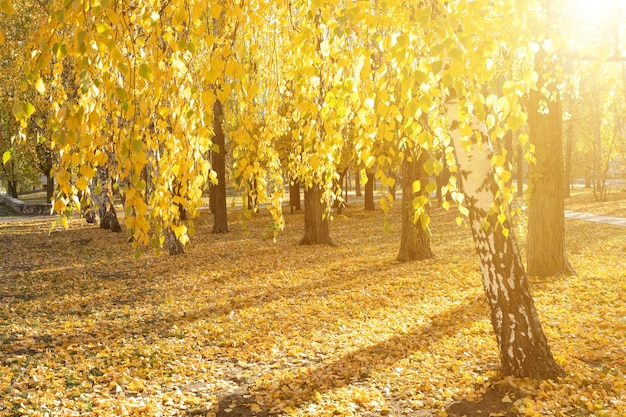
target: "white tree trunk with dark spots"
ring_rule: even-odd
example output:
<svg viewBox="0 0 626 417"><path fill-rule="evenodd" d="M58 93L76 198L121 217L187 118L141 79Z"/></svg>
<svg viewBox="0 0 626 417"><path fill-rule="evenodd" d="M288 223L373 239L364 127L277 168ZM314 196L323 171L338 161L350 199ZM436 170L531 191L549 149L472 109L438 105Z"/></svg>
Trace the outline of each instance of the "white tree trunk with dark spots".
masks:
<svg viewBox="0 0 626 417"><path fill-rule="evenodd" d="M497 187L494 178L494 172L490 164L491 152L486 130L479 122L473 120L472 127L475 132L480 132L484 139L481 145L473 144L468 150L461 142L461 133L459 127L458 104L452 101L448 106L448 119L456 155L466 205L469 210L469 221L479 258L484 287L490 310L490 316L499 349L503 372L507 375L545 379L561 376L564 372L554 360L537 314L531 294L528 280L513 232L508 219L501 225L498 219L498 210L494 213L491 209L496 197ZM503 227L509 230L508 237L503 232Z"/></svg>

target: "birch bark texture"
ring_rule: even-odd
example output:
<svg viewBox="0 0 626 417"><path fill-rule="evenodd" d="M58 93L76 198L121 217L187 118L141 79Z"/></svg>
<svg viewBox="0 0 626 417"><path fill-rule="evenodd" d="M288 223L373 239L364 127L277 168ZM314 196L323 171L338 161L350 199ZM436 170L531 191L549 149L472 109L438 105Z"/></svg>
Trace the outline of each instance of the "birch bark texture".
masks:
<svg viewBox="0 0 626 417"><path fill-rule="evenodd" d="M528 279L508 216L503 223L498 218L500 210L493 210L496 197L497 186L490 160L492 153L485 126L473 117L471 121L460 121L457 98L446 102L449 128L456 155L462 190L469 213L469 222L479 259L484 288L490 311L490 316L498 345L503 373L516 377L527 377L541 379L552 379L564 375L564 370L555 362L540 322L531 293ZM470 146L462 142L460 123L469 123L475 135ZM477 136L483 140L475 141Z"/></svg>

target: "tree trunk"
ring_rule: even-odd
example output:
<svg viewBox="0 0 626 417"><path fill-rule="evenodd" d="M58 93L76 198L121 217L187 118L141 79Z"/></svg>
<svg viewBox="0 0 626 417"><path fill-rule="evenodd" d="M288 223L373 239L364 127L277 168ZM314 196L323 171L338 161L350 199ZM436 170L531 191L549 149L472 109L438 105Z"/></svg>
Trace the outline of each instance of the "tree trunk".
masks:
<svg viewBox="0 0 626 417"><path fill-rule="evenodd" d="M389 187L389 192L393 200L397 199L396 198L397 183L398 177L395 171L390 169L389 173L389 177L393 179L394 180L393 185Z"/></svg>
<svg viewBox="0 0 626 417"><path fill-rule="evenodd" d="M506 152L506 157L505 155L507 165L506 169L512 172L513 168L514 159L513 146L513 134L510 130L505 133L504 142L504 148ZM506 184L507 188L512 186L512 176Z"/></svg>
<svg viewBox="0 0 626 417"><path fill-rule="evenodd" d="M373 172L367 171L367 182L365 185L365 194L364 198L365 202L365 210L369 210L371 211L375 210L374 197L374 191L375 173Z"/></svg>
<svg viewBox="0 0 626 417"><path fill-rule="evenodd" d="M52 200L54 193L54 177L49 170L46 174L47 183L46 184L46 201L49 202Z"/></svg>
<svg viewBox="0 0 626 417"><path fill-rule="evenodd" d="M413 207L413 202L414 198L424 197L428 200L428 195L426 189L428 182L428 176L423 167L424 163L428 158L427 151L421 150L418 158L408 150L402 162L402 220L401 243L397 260L403 262L418 260L429 259L433 256L430 245L430 237L428 232L422 224L422 217L415 219L415 211ZM420 190L416 193L413 192L413 181L419 181L421 185ZM429 203L427 203L424 208L425 213L428 214Z"/></svg>
<svg viewBox="0 0 626 417"><path fill-rule="evenodd" d="M175 255L184 254L184 246L176 236L174 232L169 226L166 231L166 242L168 246L168 251L170 255Z"/></svg>
<svg viewBox="0 0 626 417"><path fill-rule="evenodd" d="M301 209L300 183L299 179L295 178L291 180L289 190L289 195L290 213L293 214L295 210L300 211Z"/></svg>
<svg viewBox="0 0 626 417"><path fill-rule="evenodd" d="M594 199L597 201L606 201L606 177L602 165L603 154L602 135L602 121L601 102L598 91L598 88L596 87L593 94L593 101L594 109L593 113L594 135L594 144L593 148L594 152L593 167L593 187Z"/></svg>
<svg viewBox="0 0 626 417"><path fill-rule="evenodd" d="M210 186L210 203L214 218L214 223L212 233L216 234L223 233L228 233L227 205L226 202L225 156L225 135L223 129L223 110L222 103L217 99L214 105L214 135L213 142L217 149L212 151L212 168L216 171L218 183Z"/></svg>
<svg viewBox="0 0 626 417"><path fill-rule="evenodd" d="M530 94L528 123L531 143L535 146L535 164L529 164L530 190L527 243L528 275L546 277L564 274L569 276L576 273L567 260L565 249L564 188L564 174L562 150L562 122L561 103L557 93L556 100L547 99L534 89ZM547 101L548 113L540 113L540 104Z"/></svg>
<svg viewBox="0 0 626 417"><path fill-rule="evenodd" d="M339 197L342 197L344 188L345 179L347 175L348 169L346 169L339 173L339 178L335 181L336 186L339 191L338 198L336 198L333 204L333 208L336 208L338 213L341 214L342 212L342 208L345 206L346 200L341 200Z"/></svg>
<svg viewBox="0 0 626 417"><path fill-rule="evenodd" d="M572 121L569 121L568 124L566 138L566 143L565 166L565 174L564 197L566 198L570 197L570 193L572 184L571 171L572 159L574 126Z"/></svg>
<svg viewBox="0 0 626 417"><path fill-rule="evenodd" d="M96 192L96 188L93 179L90 185L91 210L93 214L84 215L88 223L95 218L94 207L97 208L100 221L99 225L101 228L110 230L114 232L121 232L121 227L117 217L116 212L114 207L113 190L111 186L111 181L107 167L97 166L96 179L100 187L100 192ZM112 156L108 158L111 160Z"/></svg>
<svg viewBox="0 0 626 417"><path fill-rule="evenodd" d="M7 179L8 194L12 197L14 198L18 198L19 197L17 189L17 181L11 179Z"/></svg>
<svg viewBox="0 0 626 417"><path fill-rule="evenodd" d="M479 257L483 283L490 311L490 316L499 349L503 372L508 375L543 379L554 378L564 375L563 371L553 358L537 314L531 294L529 284L515 238L508 219L501 224L498 218L498 211L489 215L496 198L497 186L490 163L491 154L488 146L473 146L468 151L461 142L461 134L458 124L458 102L455 100L448 104L448 115L453 143L456 152L462 188L469 211L469 220L475 244ZM472 128L481 130L483 138L487 137L486 129L472 122ZM506 207L503 212L508 213Z"/></svg>
<svg viewBox="0 0 626 417"><path fill-rule="evenodd" d="M355 174L355 193L356 197L361 197L362 195L361 186L360 175L358 171Z"/></svg>
<svg viewBox="0 0 626 417"><path fill-rule="evenodd" d="M257 178L248 181L248 190L247 197L248 209L250 209L254 212L257 210L258 206Z"/></svg>
<svg viewBox="0 0 626 417"><path fill-rule="evenodd" d="M443 167L439 174L436 175L436 195L438 206L442 207L444 199L443 191L443 187L448 185L450 178L451 174L446 162L445 149L444 151L438 152L438 156L443 164ZM449 200L450 195L449 192L446 195L446 200L450 201Z"/></svg>
<svg viewBox="0 0 626 417"><path fill-rule="evenodd" d="M330 237L328 219L325 215L324 205L321 200L322 194L318 184L314 183L311 187L305 187L304 196L304 207L305 233L299 244L303 245L326 244L333 245Z"/></svg>
<svg viewBox="0 0 626 417"><path fill-rule="evenodd" d="M517 149L517 163L516 161L517 169L517 196L521 198L524 194L524 150L522 144L518 142Z"/></svg>

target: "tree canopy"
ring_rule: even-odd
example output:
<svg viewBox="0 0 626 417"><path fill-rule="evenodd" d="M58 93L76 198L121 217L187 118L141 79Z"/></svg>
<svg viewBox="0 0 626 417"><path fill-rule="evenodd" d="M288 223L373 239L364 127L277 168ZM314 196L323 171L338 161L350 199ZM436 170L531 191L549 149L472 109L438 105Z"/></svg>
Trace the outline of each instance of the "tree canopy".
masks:
<svg viewBox="0 0 626 417"><path fill-rule="evenodd" d="M539 75L533 63L537 54L555 57L554 71L549 74L558 83L563 80L563 57L586 57L598 63L621 56L623 32L616 2L613 15L601 16L613 36L599 36L592 20L588 31L576 31L584 3L561 0L522 1L506 0L390 2L381 0L359 1L185 1L94 2L56 0L38 5L28 42L21 42L18 48L27 67L23 81L46 100L22 97L12 105L14 115L23 122L39 108L49 108L49 143L60 153L55 175L60 187L53 204L58 214L80 205L78 194L87 191L98 166L108 165L117 189L125 198L126 224L137 245L162 245L164 231L171 226L184 243L192 229L186 220L181 222L181 208L196 216L206 182L216 180L207 155L212 149L214 101L226 104L226 128L232 148L233 173L239 185L248 191L252 183L261 202L268 201L277 224L282 225L283 174L320 186L328 206L338 197L336 182L341 161L354 159L358 166L374 171L385 187L395 185L388 168L398 166L406 150L439 149L452 154L444 109L450 95L458 97L463 136L469 137L468 115L474 116L489 129L502 200L507 203L512 195L502 141L508 131L526 141L524 97L529 90L536 88ZM2 21L21 19L29 6L28 1L2 1ZM429 158L424 165L428 174L439 173L443 167L441 159ZM4 28L2 42L9 42L15 37ZM455 170L453 156L442 160ZM391 196L380 202L387 209ZM145 170L153 172L147 185Z"/></svg>

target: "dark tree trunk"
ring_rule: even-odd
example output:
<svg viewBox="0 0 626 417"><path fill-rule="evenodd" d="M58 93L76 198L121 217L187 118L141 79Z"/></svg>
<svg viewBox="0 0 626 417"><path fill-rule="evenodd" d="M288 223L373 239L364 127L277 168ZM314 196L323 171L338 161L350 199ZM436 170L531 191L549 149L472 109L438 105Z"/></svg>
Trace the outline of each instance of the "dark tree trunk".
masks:
<svg viewBox="0 0 626 417"><path fill-rule="evenodd" d="M428 231L423 227L421 218L415 219L415 211L413 207L413 202L414 198L424 197L427 202L428 198L426 190L428 182L428 176L423 167L424 163L428 159L427 152L422 150L418 158L411 153L407 152L402 163L402 220L401 243L397 260L403 262L427 259L432 258L433 255L430 247L430 237ZM413 192L413 181L419 181L421 185L420 190L416 193ZM423 209L427 215L430 203L427 203Z"/></svg>
<svg viewBox="0 0 626 417"><path fill-rule="evenodd" d="M121 226L117 218L116 212L114 207L111 203L111 205L104 209L104 211L101 210L101 216L100 226L101 228L110 230L113 232L121 232Z"/></svg>
<svg viewBox="0 0 626 417"><path fill-rule="evenodd" d="M54 176L51 175L51 172L47 172L46 175L46 181L47 179L46 188L46 201L49 202L52 200L54 193Z"/></svg>
<svg viewBox="0 0 626 417"><path fill-rule="evenodd" d="M175 255L184 254L184 246L176 236L174 231L168 227L166 231L166 242L168 246L168 250L170 255Z"/></svg>
<svg viewBox="0 0 626 417"><path fill-rule="evenodd" d="M555 378L565 374L553 357L539 320L531 294L528 280L516 242L514 234L508 219L501 223L498 218L498 211L488 215L496 199L497 185L494 179L494 172L490 164L491 155L488 146L473 146L468 151L461 142L461 134L458 125L458 102L455 100L448 104L448 117L461 179L462 188L469 211L469 221L480 262L480 268L484 287L490 311L490 316L497 340L503 372L514 377L524 377L544 379ZM483 137L487 137L486 129L481 129ZM471 126L479 124L472 121ZM505 207L503 213L509 210Z"/></svg>
<svg viewBox="0 0 626 417"><path fill-rule="evenodd" d="M258 207L258 199L257 186L257 182L256 178L254 179L249 181L248 184L248 193L247 197L248 203L248 209L252 209L255 212Z"/></svg>
<svg viewBox="0 0 626 417"><path fill-rule="evenodd" d="M8 190L7 190L9 195L14 198L18 198L19 197L17 189L17 181L10 179L8 179L7 182Z"/></svg>
<svg viewBox="0 0 626 417"><path fill-rule="evenodd" d="M289 195L290 213L293 214L295 210L299 211L301 208L300 181L295 178L291 180L289 190Z"/></svg>
<svg viewBox="0 0 626 417"><path fill-rule="evenodd" d="M322 195L321 191L318 185L314 183L310 188L305 186L304 195L304 209L305 233L300 242L301 245L328 244L331 245L333 244L330 238L328 219L325 215L325 208L321 199Z"/></svg>
<svg viewBox="0 0 626 417"><path fill-rule="evenodd" d="M361 197L362 195L361 186L360 175L358 171L355 174L355 194L357 197Z"/></svg>
<svg viewBox="0 0 626 417"><path fill-rule="evenodd" d="M560 99L550 100L534 89L529 96L529 130L531 143L535 146L535 164L530 164L529 171L530 191L527 242L528 275L546 277L564 274L569 276L576 273L567 260L565 249L564 190L564 174L562 148L562 116ZM547 102L548 113L540 112L541 102Z"/></svg>
<svg viewBox="0 0 626 417"><path fill-rule="evenodd" d="M217 175L217 183L210 186L210 203L214 218L214 223L212 233L218 234L228 232L228 226L226 196L225 161L226 157L225 142L225 136L223 128L223 110L221 101L217 100L214 105L214 135L213 142L217 150L214 149L212 156L212 167L215 171Z"/></svg>
<svg viewBox="0 0 626 417"><path fill-rule="evenodd" d="M374 191L375 173L373 172L367 171L367 182L365 185L365 194L364 198L365 202L365 210L371 210L371 211L375 210L374 197Z"/></svg>

